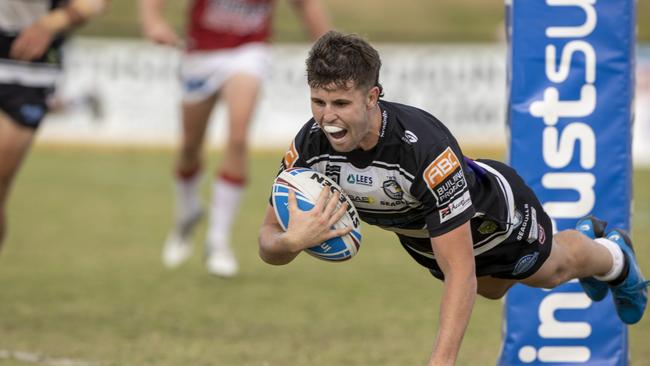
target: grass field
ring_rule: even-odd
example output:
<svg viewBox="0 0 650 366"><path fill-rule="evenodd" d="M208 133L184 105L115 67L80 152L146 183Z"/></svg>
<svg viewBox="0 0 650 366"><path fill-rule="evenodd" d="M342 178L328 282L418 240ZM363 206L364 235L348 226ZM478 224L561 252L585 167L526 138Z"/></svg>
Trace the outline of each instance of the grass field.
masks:
<svg viewBox="0 0 650 366"><path fill-rule="evenodd" d="M191 262L174 271L165 270L160 263L160 248L170 222L171 198L170 169L172 154L168 150L106 149L38 146L29 157L17 181L9 206L10 233L0 260L0 365L64 365L84 366L93 365L138 366L190 365L283 366L306 365L424 365L435 335L440 284L411 260L391 235L364 225L364 244L357 258L342 264L325 263L304 255L286 267L272 267L258 260L256 235L281 152L260 152L253 155L252 177L234 235L235 249L243 268L240 276L229 281L208 276L202 266L201 244ZM493 365L500 349L500 302L479 299L462 349L459 365ZM636 171L634 230L639 257L647 273L650 269L650 170ZM650 365L650 316L631 329L632 365ZM16 351L30 352L21 361L10 355ZM40 361L27 363L29 357L41 356Z"/></svg>
<svg viewBox="0 0 650 366"><path fill-rule="evenodd" d="M356 0L352 1L340 0L322 0L331 16L334 26L343 31L361 33L374 42L484 42L494 41L504 18L504 0ZM135 0L112 0L111 11L102 18L88 26L82 33L95 36L134 37L139 36L139 27L137 23L137 9ZM295 16L288 6L289 0L277 0L278 6L274 26L276 40L282 42L305 40ZM638 3L639 42L650 42L650 1L642 0ZM187 0L167 0L167 15L177 29L182 30Z"/></svg>

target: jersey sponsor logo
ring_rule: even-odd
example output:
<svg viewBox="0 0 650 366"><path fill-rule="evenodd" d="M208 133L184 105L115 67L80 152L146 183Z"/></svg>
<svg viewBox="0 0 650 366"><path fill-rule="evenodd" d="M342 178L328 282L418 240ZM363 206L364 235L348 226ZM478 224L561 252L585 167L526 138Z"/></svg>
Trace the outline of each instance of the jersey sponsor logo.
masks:
<svg viewBox="0 0 650 366"><path fill-rule="evenodd" d="M423 177L429 189L433 194L439 206L447 204L458 194L464 190L467 186L466 180L463 173L460 162L450 146L431 162L423 172Z"/></svg>
<svg viewBox="0 0 650 366"><path fill-rule="evenodd" d="M325 169L325 175L331 179L338 184L340 184L340 178L341 166L328 164Z"/></svg>
<svg viewBox="0 0 650 366"><path fill-rule="evenodd" d="M380 203L381 206L394 207L398 207L407 206L408 204L409 203L405 200L385 201L381 200Z"/></svg>
<svg viewBox="0 0 650 366"><path fill-rule="evenodd" d="M380 131L380 138L382 138L384 137L387 125L387 121L388 117L387 112L388 111L384 110L382 112L382 123Z"/></svg>
<svg viewBox="0 0 650 366"><path fill-rule="evenodd" d="M373 178L374 177L357 174L349 174L347 178L347 182L351 184L355 184L368 186L372 186L373 184Z"/></svg>
<svg viewBox="0 0 650 366"><path fill-rule="evenodd" d="M284 163L285 169L287 169L292 168L299 157L299 155L295 147L295 141L292 141L292 142L289 149L285 154L284 159Z"/></svg>
<svg viewBox="0 0 650 366"><path fill-rule="evenodd" d="M455 217L466 210L472 203L469 191L466 191L462 196L456 199L452 202L439 210L440 219L440 223L443 223Z"/></svg>
<svg viewBox="0 0 650 366"><path fill-rule="evenodd" d="M264 28L268 24L270 15L272 10L272 5L270 1L250 1L228 0L209 0L199 20L202 26L218 32L228 32L243 36L258 32Z"/></svg>
<svg viewBox="0 0 650 366"><path fill-rule="evenodd" d="M418 141L418 137L412 132L408 130L405 130L404 135L401 140L409 144L412 144Z"/></svg>
<svg viewBox="0 0 650 366"><path fill-rule="evenodd" d="M371 205L375 203L375 199L371 196L360 196L352 194L347 194L350 199L350 200L356 203L362 203Z"/></svg>
<svg viewBox="0 0 650 366"><path fill-rule="evenodd" d="M513 275L517 275L525 272L531 269L536 262L539 256L539 252L534 252L534 253L526 255L520 258L515 267L512 273Z"/></svg>
<svg viewBox="0 0 650 366"><path fill-rule="evenodd" d="M388 177L390 178L382 183L382 187L385 194L390 198L394 200L402 200L404 193L401 187L397 181L392 177Z"/></svg>

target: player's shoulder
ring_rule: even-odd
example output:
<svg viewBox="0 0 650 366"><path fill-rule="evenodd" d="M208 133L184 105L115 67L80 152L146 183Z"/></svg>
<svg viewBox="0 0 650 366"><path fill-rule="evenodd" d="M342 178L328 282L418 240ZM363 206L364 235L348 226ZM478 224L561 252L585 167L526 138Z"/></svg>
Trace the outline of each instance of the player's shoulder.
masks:
<svg viewBox="0 0 650 366"><path fill-rule="evenodd" d="M391 139L396 142L417 152L425 153L448 147L451 143L455 143L455 139L451 133L443 123L432 114L422 109L409 105L393 102L381 101L383 112L388 113L391 124Z"/></svg>
<svg viewBox="0 0 650 366"><path fill-rule="evenodd" d="M296 139L302 141L307 142L311 142L318 141L324 137L321 129L319 125L314 118L312 118L304 124L296 135Z"/></svg>
<svg viewBox="0 0 650 366"><path fill-rule="evenodd" d="M324 148L324 143L326 142L326 138L317 122L312 118L305 123L296 135L293 142L298 152L309 155L316 154Z"/></svg>

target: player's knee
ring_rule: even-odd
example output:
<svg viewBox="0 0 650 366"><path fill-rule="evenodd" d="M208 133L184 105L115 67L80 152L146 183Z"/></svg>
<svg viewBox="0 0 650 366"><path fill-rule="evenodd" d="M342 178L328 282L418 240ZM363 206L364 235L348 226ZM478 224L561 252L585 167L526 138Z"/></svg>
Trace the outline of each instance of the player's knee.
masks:
<svg viewBox="0 0 650 366"><path fill-rule="evenodd" d="M479 287L478 294L481 295L481 296L491 300L497 300L502 298L506 294L507 290L508 289L480 289Z"/></svg>
<svg viewBox="0 0 650 366"><path fill-rule="evenodd" d="M239 155L244 154L246 153L247 147L247 140L246 136L231 136L228 142L228 149L232 152Z"/></svg>
<svg viewBox="0 0 650 366"><path fill-rule="evenodd" d="M581 240L584 235L578 231L573 229L567 229L569 230L558 231L554 236L554 240L561 245L573 249L578 241Z"/></svg>

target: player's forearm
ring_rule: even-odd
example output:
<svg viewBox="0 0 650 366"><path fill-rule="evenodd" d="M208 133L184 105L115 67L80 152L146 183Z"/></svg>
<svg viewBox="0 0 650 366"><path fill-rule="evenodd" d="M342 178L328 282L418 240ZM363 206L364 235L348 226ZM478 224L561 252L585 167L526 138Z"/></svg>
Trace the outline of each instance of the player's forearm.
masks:
<svg viewBox="0 0 650 366"><path fill-rule="evenodd" d="M298 15L303 26L308 32L312 40L316 40L322 35L331 29L329 17L321 1L319 0L292 0L293 6Z"/></svg>
<svg viewBox="0 0 650 366"><path fill-rule="evenodd" d="M163 12L165 5L165 0L139 0L139 13L141 21L146 24L160 21L164 21Z"/></svg>
<svg viewBox="0 0 650 366"><path fill-rule="evenodd" d="M299 254L300 250L294 249L295 245L292 244L290 239L282 229L275 225L266 224L260 229L259 240L259 256L266 263L274 265L283 265L290 262Z"/></svg>
<svg viewBox="0 0 650 366"><path fill-rule="evenodd" d="M470 270L456 271L445 275L444 288L440 311L439 325L438 334L429 366L441 366L454 365L459 351L464 334L470 319L476 296L476 290L477 286L474 270Z"/></svg>
<svg viewBox="0 0 650 366"><path fill-rule="evenodd" d="M37 23L38 25L49 30L52 34L56 34L70 30L84 23L88 20L102 13L107 7L109 0L74 0L65 6L53 10L43 17Z"/></svg>

